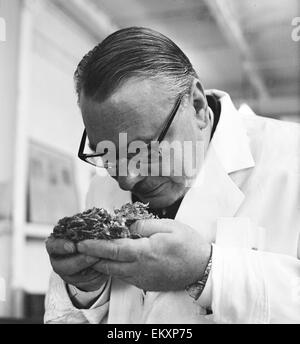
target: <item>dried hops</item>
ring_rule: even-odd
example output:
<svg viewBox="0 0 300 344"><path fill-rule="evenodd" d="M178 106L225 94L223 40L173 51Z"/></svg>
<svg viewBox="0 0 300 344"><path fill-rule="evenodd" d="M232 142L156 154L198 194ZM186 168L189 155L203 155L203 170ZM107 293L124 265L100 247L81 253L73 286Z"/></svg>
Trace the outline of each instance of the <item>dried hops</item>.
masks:
<svg viewBox="0 0 300 344"><path fill-rule="evenodd" d="M94 208L70 217L66 217L60 220L56 226L55 226L51 237L69 240L76 243L84 240L95 239L102 239L109 240L123 238L136 238L141 237L137 234L131 232L129 228L135 221L145 219L153 219L157 217L148 212L148 205L138 202L132 204L128 203L121 207L121 209L116 209L112 215L103 208Z"/></svg>

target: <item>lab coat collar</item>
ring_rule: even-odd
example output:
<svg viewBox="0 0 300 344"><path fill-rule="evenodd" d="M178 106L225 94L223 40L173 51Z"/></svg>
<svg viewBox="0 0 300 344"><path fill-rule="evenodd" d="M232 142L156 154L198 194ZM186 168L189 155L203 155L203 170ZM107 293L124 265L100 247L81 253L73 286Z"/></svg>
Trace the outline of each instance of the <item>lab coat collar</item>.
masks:
<svg viewBox="0 0 300 344"><path fill-rule="evenodd" d="M217 97L221 104L221 114L219 122L211 142L211 144L217 154L222 165L227 173L230 173L244 169L254 167L255 164L250 149L248 136L240 114L235 107L229 95L223 91L212 90L205 93Z"/></svg>
<svg viewBox="0 0 300 344"><path fill-rule="evenodd" d="M180 221L187 224L196 229L200 229L202 233L210 242L215 240L216 234L216 222L219 217L230 217L234 216L242 203L245 197L243 193L230 177L230 173L253 167L255 164L251 153L247 133L239 114L227 93L213 90L208 92L218 98L221 103L221 112L220 119L213 138L210 144L202 167L194 183L185 196L177 213L176 220Z"/></svg>

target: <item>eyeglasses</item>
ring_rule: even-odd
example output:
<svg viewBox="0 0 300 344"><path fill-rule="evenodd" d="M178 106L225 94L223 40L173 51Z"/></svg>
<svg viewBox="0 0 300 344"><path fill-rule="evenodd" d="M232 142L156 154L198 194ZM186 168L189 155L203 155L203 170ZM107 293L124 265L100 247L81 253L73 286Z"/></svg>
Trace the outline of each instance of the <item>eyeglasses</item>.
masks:
<svg viewBox="0 0 300 344"><path fill-rule="evenodd" d="M115 165L107 162L103 162L103 156L107 153L99 154L85 154L84 151L85 145L86 147L87 134L86 130L84 130L79 149L78 154L79 159L94 166L101 168L109 169L115 167ZM177 99L175 105L170 114L164 123L161 132L157 135L156 139L152 140L152 142L158 142L158 146L164 139L177 113L182 101L183 96L181 94ZM156 154L152 154L151 150L153 147L150 142L147 146L147 161L151 160L151 156L153 156Z"/></svg>

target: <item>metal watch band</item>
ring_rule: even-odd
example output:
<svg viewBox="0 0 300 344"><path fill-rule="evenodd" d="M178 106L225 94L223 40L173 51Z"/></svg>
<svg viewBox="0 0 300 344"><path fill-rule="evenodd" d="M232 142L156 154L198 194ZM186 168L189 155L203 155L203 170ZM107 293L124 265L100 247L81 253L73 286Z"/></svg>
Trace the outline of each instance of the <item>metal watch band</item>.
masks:
<svg viewBox="0 0 300 344"><path fill-rule="evenodd" d="M209 260L203 275L202 279L193 284L189 285L186 289L186 290L191 297L196 300L198 300L202 293L204 289L210 273L212 265L212 245L211 248L211 252Z"/></svg>

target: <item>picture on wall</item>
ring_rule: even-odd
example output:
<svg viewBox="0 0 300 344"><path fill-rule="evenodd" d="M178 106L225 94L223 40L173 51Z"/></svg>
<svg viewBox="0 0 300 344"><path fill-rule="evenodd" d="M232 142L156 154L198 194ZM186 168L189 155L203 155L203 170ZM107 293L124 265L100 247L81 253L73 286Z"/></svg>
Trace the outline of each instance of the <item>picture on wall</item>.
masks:
<svg viewBox="0 0 300 344"><path fill-rule="evenodd" d="M70 216L79 211L79 203L77 190L74 173L74 161L72 157L41 144L31 141L29 145L28 195L28 221L32 223L47 224L56 224L58 220L66 216Z"/></svg>

